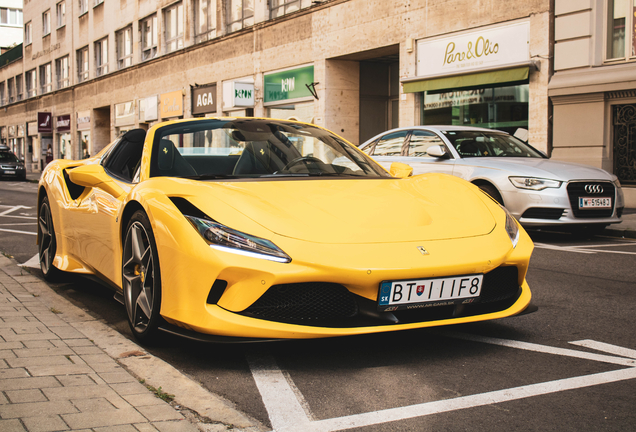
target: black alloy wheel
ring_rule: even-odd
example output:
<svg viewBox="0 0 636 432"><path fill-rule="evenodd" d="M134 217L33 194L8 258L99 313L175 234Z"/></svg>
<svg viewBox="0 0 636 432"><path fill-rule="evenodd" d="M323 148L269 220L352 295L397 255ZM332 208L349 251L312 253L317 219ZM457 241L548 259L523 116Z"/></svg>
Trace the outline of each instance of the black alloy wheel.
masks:
<svg viewBox="0 0 636 432"><path fill-rule="evenodd" d="M59 274L59 270L52 264L56 253L56 238L50 208L48 197L44 197L40 205L38 222L39 256L40 267L45 279L52 282Z"/></svg>
<svg viewBox="0 0 636 432"><path fill-rule="evenodd" d="M155 342L159 331L158 327L162 319L160 315L161 297L161 286L159 266L156 244L148 218L143 211L139 210L133 214L127 227L122 258L122 279L124 302L127 312L129 325L133 334L140 342L147 343Z"/></svg>

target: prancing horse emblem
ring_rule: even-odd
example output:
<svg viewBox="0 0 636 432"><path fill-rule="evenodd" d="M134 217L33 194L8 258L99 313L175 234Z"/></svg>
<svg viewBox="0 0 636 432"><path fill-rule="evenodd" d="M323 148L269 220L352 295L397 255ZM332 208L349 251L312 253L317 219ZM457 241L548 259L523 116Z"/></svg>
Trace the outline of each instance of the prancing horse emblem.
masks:
<svg viewBox="0 0 636 432"><path fill-rule="evenodd" d="M417 249L424 255L429 255L429 253L425 248L421 246L417 246Z"/></svg>

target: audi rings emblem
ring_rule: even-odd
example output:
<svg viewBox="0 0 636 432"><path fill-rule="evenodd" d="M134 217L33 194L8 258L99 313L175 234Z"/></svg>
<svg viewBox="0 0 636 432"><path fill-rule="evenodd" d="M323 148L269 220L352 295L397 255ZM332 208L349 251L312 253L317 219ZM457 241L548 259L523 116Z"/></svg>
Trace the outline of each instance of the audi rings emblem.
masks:
<svg viewBox="0 0 636 432"><path fill-rule="evenodd" d="M587 193L590 194L599 194L603 193L603 189L602 185L596 184L586 184L584 188Z"/></svg>

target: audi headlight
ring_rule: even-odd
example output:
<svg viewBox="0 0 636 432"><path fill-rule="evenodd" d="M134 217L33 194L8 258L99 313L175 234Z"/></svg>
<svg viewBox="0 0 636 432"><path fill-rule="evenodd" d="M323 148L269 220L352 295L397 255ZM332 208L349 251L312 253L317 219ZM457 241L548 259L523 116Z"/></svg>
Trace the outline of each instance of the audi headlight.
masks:
<svg viewBox="0 0 636 432"><path fill-rule="evenodd" d="M514 186L521 189L526 189L539 191L548 188L559 188L563 182L554 180L538 178L528 177L520 177L512 176L508 178Z"/></svg>
<svg viewBox="0 0 636 432"><path fill-rule="evenodd" d="M617 179L613 181L614 186L615 184L616 192L616 203L615 208L620 208L625 206L624 200L624 196L620 182L617 177Z"/></svg>
<svg viewBox="0 0 636 432"><path fill-rule="evenodd" d="M291 258L271 241L235 230L211 220L186 215L186 217L203 238L212 248L231 253L283 263L287 263L291 262Z"/></svg>
<svg viewBox="0 0 636 432"><path fill-rule="evenodd" d="M505 207L501 206L506 214L506 220L505 227L507 234L508 234L514 249L518 243L519 237L519 227L516 220Z"/></svg>

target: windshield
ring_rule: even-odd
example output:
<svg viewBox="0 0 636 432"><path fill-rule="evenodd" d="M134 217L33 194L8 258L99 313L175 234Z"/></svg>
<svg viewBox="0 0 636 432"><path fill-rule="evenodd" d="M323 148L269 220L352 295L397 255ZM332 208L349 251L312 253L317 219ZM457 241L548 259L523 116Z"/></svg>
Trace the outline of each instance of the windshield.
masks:
<svg viewBox="0 0 636 432"><path fill-rule="evenodd" d="M6 162L4 163L11 162L19 162L18 158L12 153L8 152L0 152L0 162Z"/></svg>
<svg viewBox="0 0 636 432"><path fill-rule="evenodd" d="M322 129L306 124L278 120L249 118L243 119L204 120L178 123L158 129L156 133L150 172L150 176L168 176L198 179L234 178L315 177L322 176L345 177L391 177L388 173L373 161L339 138Z"/></svg>
<svg viewBox="0 0 636 432"><path fill-rule="evenodd" d="M443 131L443 133L457 151L461 157L524 157L543 158L544 156L532 147L519 140L514 137L504 133L496 132L470 131Z"/></svg>

